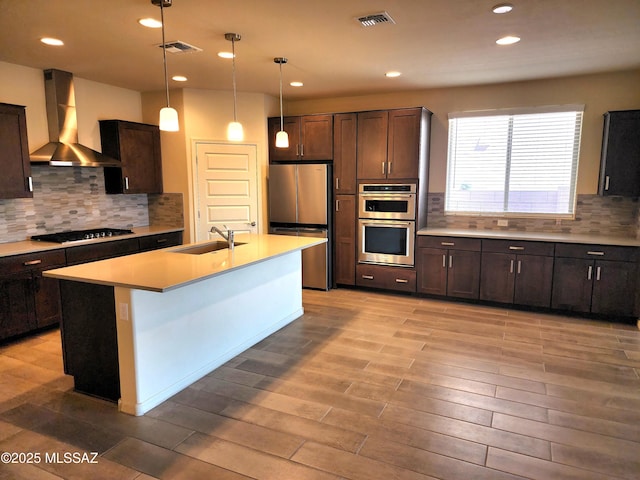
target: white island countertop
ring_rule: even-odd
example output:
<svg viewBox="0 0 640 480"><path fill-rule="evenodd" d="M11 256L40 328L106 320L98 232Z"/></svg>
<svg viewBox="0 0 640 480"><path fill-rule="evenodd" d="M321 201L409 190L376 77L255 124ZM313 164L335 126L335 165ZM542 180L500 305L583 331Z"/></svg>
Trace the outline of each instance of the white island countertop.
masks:
<svg viewBox="0 0 640 480"><path fill-rule="evenodd" d="M327 239L278 235L254 234L238 234L235 241L245 243L230 250L226 248L202 254L192 254L180 252L193 247L204 246L215 241L207 241L109 259L78 265L49 270L43 274L47 277L103 285L159 292L165 292L251 265L298 250L325 243Z"/></svg>

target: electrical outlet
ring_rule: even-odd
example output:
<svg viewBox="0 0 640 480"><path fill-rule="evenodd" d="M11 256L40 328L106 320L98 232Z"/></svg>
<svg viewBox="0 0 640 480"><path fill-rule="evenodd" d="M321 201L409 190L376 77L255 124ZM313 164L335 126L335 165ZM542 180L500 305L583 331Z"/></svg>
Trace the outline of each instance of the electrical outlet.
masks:
<svg viewBox="0 0 640 480"><path fill-rule="evenodd" d="M509 224L507 219L498 219L497 221L497 225L503 227L507 227L508 225Z"/></svg>
<svg viewBox="0 0 640 480"><path fill-rule="evenodd" d="M120 319L124 321L128 321L129 319L129 309L128 311L129 306L127 303L121 302L120 304L119 302L119 307Z"/></svg>

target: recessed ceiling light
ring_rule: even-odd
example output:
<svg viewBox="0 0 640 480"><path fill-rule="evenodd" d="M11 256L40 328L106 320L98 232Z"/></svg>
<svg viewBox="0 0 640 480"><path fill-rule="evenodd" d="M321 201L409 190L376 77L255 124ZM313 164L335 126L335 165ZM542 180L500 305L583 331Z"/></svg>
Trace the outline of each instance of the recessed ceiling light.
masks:
<svg viewBox="0 0 640 480"><path fill-rule="evenodd" d="M145 27L152 28L161 28L163 24L159 21L155 19L151 18L143 18L138 20L139 24Z"/></svg>
<svg viewBox="0 0 640 480"><path fill-rule="evenodd" d="M226 52L222 51L224 52L218 52L218 54L217 54L220 58L231 59L234 57L233 53L231 52Z"/></svg>
<svg viewBox="0 0 640 480"><path fill-rule="evenodd" d="M52 46L60 46L64 45L64 41L54 38L49 37L45 37L40 39L40 41L44 44Z"/></svg>
<svg viewBox="0 0 640 480"><path fill-rule="evenodd" d="M506 3L502 4L498 4L492 8L493 13L498 14L503 14L511 12L513 9L513 5Z"/></svg>
<svg viewBox="0 0 640 480"><path fill-rule="evenodd" d="M292 81L291 83L290 81L290 86L295 87L301 87L303 86L303 82L297 81Z"/></svg>
<svg viewBox="0 0 640 480"><path fill-rule="evenodd" d="M184 82L188 80L186 76L178 75L176 75L172 77L172 80L179 82Z"/></svg>
<svg viewBox="0 0 640 480"><path fill-rule="evenodd" d="M388 71L390 72L386 72L385 75L386 77L391 78L399 77L401 74L401 72L395 71Z"/></svg>
<svg viewBox="0 0 640 480"><path fill-rule="evenodd" d="M514 36L505 36L495 41L499 45L509 45L514 44L520 41L520 37Z"/></svg>

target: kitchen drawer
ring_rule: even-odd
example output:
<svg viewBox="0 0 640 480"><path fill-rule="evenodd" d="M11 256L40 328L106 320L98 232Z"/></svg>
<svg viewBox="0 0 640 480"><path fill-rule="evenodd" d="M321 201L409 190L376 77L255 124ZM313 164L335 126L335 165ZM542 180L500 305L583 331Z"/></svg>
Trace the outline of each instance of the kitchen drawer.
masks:
<svg viewBox="0 0 640 480"><path fill-rule="evenodd" d="M412 269L400 267L389 267L377 265L359 264L356 267L356 286L369 287L408 292L416 292L416 271Z"/></svg>
<svg viewBox="0 0 640 480"><path fill-rule="evenodd" d="M489 239L490 240L482 240L482 252L501 253L505 253L525 255L554 256L554 243L550 242L519 241L515 240Z"/></svg>
<svg viewBox="0 0 640 480"><path fill-rule="evenodd" d="M182 232L170 232L168 233L139 237L139 250L142 252L174 246L181 245L182 243Z"/></svg>
<svg viewBox="0 0 640 480"><path fill-rule="evenodd" d="M66 248L66 255L68 264L70 265L121 256L136 253L140 250L137 237L131 239L110 241L106 242Z"/></svg>
<svg viewBox="0 0 640 480"><path fill-rule="evenodd" d="M474 251L481 251L481 239L458 237L442 237L421 235L417 237L417 244L418 248L422 247L433 248L441 248Z"/></svg>
<svg viewBox="0 0 640 480"><path fill-rule="evenodd" d="M637 262L639 257L638 251L638 247L630 247L603 245L574 244L556 243L555 252L556 257L578 258L585 259L599 259L620 261L633 262Z"/></svg>
<svg viewBox="0 0 640 480"><path fill-rule="evenodd" d="M41 269L64 266L66 265L66 259L64 249L57 250L18 255L0 258L0 274L8 274L17 273L30 270Z"/></svg>

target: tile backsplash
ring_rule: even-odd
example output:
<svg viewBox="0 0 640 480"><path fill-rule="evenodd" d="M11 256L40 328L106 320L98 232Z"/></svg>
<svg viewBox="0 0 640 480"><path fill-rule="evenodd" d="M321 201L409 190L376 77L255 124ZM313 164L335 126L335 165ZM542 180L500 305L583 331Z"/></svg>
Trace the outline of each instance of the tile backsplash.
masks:
<svg viewBox="0 0 640 480"><path fill-rule="evenodd" d="M150 200L146 194L126 195L106 195L104 188L104 168L32 166L32 173L34 188L33 198L25 199L0 199L0 243L4 243L24 240L33 235L51 232L105 227L116 228L129 228L150 225L150 210L154 211L154 218L168 220L164 225L182 226L182 194L149 195ZM166 212L162 209L166 204L168 207Z"/></svg>
<svg viewBox="0 0 640 480"><path fill-rule="evenodd" d="M605 235L623 237L640 238L640 216L638 199L625 197L592 195L580 194L577 199L575 220L563 219L557 221L553 219L527 218L508 218L508 227L498 226L497 222L500 217L480 216L445 215L444 210L444 193L429 193L428 198L428 212L427 227L434 228L471 229L486 230L511 231L525 231L551 233Z"/></svg>

